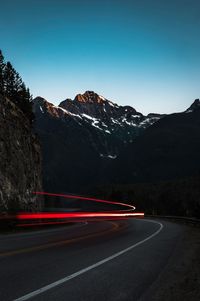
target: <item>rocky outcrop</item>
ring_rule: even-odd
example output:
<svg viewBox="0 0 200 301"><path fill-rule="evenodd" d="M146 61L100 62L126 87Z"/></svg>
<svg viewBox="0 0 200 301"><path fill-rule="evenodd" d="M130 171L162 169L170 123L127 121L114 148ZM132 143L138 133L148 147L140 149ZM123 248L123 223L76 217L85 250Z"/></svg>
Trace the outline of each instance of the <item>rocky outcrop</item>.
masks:
<svg viewBox="0 0 200 301"><path fill-rule="evenodd" d="M0 213L5 212L12 212L16 210L36 211L41 209L42 204L38 202L33 193L34 191L41 190L41 165L40 146L36 137L32 132L31 125L27 118L17 106L7 98L0 96Z"/></svg>

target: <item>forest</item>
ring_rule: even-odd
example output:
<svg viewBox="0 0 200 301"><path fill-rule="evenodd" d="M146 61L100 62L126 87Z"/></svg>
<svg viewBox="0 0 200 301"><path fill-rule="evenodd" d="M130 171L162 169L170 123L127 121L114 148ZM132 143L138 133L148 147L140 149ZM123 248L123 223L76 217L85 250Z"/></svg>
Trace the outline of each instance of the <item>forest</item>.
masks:
<svg viewBox="0 0 200 301"><path fill-rule="evenodd" d="M34 116L32 112L32 97L29 90L26 86L19 74L14 68L10 62L8 61L6 62L3 55L2 51L0 49L0 94L5 97L9 98L26 116L30 122L31 123L33 122Z"/></svg>

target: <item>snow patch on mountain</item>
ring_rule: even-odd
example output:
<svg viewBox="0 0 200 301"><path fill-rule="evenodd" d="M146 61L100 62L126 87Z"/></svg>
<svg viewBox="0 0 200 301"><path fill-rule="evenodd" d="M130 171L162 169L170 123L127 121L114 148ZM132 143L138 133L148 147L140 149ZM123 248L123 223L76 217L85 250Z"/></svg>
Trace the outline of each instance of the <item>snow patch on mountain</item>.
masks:
<svg viewBox="0 0 200 301"><path fill-rule="evenodd" d="M103 96L99 95L99 98L105 101L106 100Z"/></svg>
<svg viewBox="0 0 200 301"><path fill-rule="evenodd" d="M62 108L58 106L54 106L52 107L62 111L68 115L75 117L77 117L81 119L83 118L78 114L71 113L71 112Z"/></svg>
<svg viewBox="0 0 200 301"><path fill-rule="evenodd" d="M100 157L112 159L116 159L117 157L117 155L109 154L104 154L100 153Z"/></svg>

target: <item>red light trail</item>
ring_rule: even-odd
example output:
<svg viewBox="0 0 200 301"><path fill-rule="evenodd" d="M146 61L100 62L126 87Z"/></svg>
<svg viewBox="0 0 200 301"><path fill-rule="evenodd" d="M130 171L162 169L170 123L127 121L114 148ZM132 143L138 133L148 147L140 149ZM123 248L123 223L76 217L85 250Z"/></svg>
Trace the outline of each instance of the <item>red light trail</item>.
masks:
<svg viewBox="0 0 200 301"><path fill-rule="evenodd" d="M145 213L141 212L133 212L136 208L132 205L119 202L109 201L90 197L86 197L74 195L62 194L43 192L34 192L33 194L37 195L53 197L62 197L68 199L72 199L90 201L98 203L112 204L112 205L124 207L126 209L120 210L118 209L110 211L105 211L95 212L91 211L83 212L85 211L73 212L35 212L37 213L20 212L16 213L13 217L13 219L21 222L17 225L26 227L30 226L41 225L64 224L69 222L86 221L103 220L120 219L124 219L134 217L143 217Z"/></svg>
<svg viewBox="0 0 200 301"><path fill-rule="evenodd" d="M89 218L104 217L102 218L109 217L125 217L142 216L145 214L143 213L122 213L102 212L87 212L61 213L51 213L45 212L43 213L20 213L16 215L17 219L21 220L36 219L54 219L73 218Z"/></svg>
<svg viewBox="0 0 200 301"><path fill-rule="evenodd" d="M131 208L133 210L137 209L133 206L133 205L121 203L122 202L117 202L104 200L95 198L79 196L77 195L72 195L60 194L44 192L34 192L34 194L38 195L42 195L51 196L67 198L74 199L84 200L93 201L97 203L103 203L125 206Z"/></svg>

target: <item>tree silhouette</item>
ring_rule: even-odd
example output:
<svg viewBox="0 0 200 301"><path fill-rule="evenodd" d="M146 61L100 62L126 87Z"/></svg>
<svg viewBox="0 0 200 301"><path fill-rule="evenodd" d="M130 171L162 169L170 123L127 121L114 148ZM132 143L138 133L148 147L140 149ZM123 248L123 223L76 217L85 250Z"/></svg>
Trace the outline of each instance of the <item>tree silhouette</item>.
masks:
<svg viewBox="0 0 200 301"><path fill-rule="evenodd" d="M17 91L15 91L15 71L10 62L7 62L5 68L4 73L5 89L5 95L12 100L13 97L16 92L17 94Z"/></svg>
<svg viewBox="0 0 200 301"><path fill-rule="evenodd" d="M34 117L32 110L32 97L29 90L26 86L19 74L13 67L11 63L10 62L6 62L4 61L4 57L1 50L0 51L0 93L6 97L7 97L19 107L28 118L30 122L32 122Z"/></svg>
<svg viewBox="0 0 200 301"><path fill-rule="evenodd" d="M5 66L4 57L1 50L0 51L0 93L3 94L4 92L4 70Z"/></svg>

